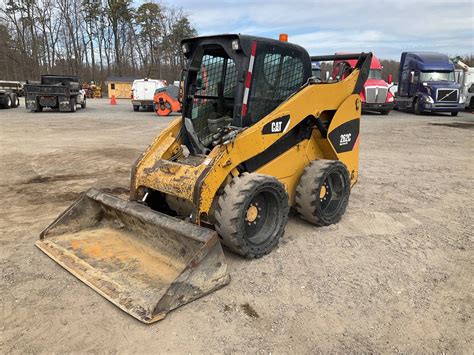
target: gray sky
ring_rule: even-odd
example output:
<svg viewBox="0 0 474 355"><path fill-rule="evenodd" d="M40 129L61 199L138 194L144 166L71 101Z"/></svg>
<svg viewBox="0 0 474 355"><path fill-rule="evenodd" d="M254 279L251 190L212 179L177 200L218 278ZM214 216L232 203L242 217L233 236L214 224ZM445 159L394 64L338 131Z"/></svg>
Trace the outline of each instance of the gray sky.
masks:
<svg viewBox="0 0 474 355"><path fill-rule="evenodd" d="M440 51L451 55L474 53L474 0L391 0L366 0L268 0L254 1L242 0L236 1L220 0L175 0L164 2L183 8L190 16L200 35L227 33L242 33L277 38L279 33L288 33L290 42L302 45L312 54L322 54L368 50L383 58L399 59L401 52L407 50Z"/></svg>

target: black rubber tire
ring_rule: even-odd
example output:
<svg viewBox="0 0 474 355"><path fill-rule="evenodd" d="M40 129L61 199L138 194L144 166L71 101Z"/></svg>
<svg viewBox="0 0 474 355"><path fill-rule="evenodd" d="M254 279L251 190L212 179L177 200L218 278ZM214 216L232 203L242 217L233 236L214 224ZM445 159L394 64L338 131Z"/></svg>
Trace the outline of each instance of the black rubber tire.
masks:
<svg viewBox="0 0 474 355"><path fill-rule="evenodd" d="M420 115L424 112L421 110L420 101L419 99L415 99L415 101L413 105L414 109L415 116L416 115Z"/></svg>
<svg viewBox="0 0 474 355"><path fill-rule="evenodd" d="M3 106L3 108L8 109L12 108L12 99L11 95L7 94L6 93L6 98L5 102Z"/></svg>
<svg viewBox="0 0 474 355"><path fill-rule="evenodd" d="M77 108L76 98L75 97L71 97L70 100L70 111L72 112L76 112Z"/></svg>
<svg viewBox="0 0 474 355"><path fill-rule="evenodd" d="M86 108L87 104L86 98L85 97L83 103L81 103L81 108L84 109Z"/></svg>
<svg viewBox="0 0 474 355"><path fill-rule="evenodd" d="M267 254L277 246L280 238L284 233L288 219L289 209L288 195L283 184L271 176L254 173L245 173L235 178L225 187L222 194L218 197L215 215L215 227L221 238L223 244L236 253L249 258L258 258ZM256 208L257 215L253 223L247 219L248 209L252 207ZM259 201L261 207L257 208ZM261 223L257 223L260 219Z"/></svg>
<svg viewBox="0 0 474 355"><path fill-rule="evenodd" d="M19 104L19 100L17 95L14 93L13 93L9 96L11 96L11 108L17 108Z"/></svg>
<svg viewBox="0 0 474 355"><path fill-rule="evenodd" d="M349 173L345 165L341 161L325 160L314 160L304 170L296 190L295 206L297 211L303 219L318 226L327 226L339 222L347 207L350 194L350 178ZM336 183L340 183L341 186L336 189L340 192L334 193L336 188L325 188L328 186L329 178L334 179L334 175L338 177ZM324 184L326 193L324 200L319 197ZM332 186L336 182L333 179ZM323 202L328 198L328 202ZM331 200L334 197L338 199Z"/></svg>
<svg viewBox="0 0 474 355"><path fill-rule="evenodd" d="M133 111L138 112L140 108L141 107L137 105L133 105Z"/></svg>
<svg viewBox="0 0 474 355"><path fill-rule="evenodd" d="M451 116L455 117L459 115L457 114L460 112L455 111L457 112L451 112Z"/></svg>

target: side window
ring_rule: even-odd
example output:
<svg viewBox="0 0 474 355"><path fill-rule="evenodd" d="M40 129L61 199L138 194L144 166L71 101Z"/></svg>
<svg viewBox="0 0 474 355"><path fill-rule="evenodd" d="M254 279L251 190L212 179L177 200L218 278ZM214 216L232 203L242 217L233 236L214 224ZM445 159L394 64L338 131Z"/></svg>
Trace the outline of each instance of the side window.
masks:
<svg viewBox="0 0 474 355"><path fill-rule="evenodd" d="M198 82L200 79L200 89L196 90L195 95L216 96L218 95L218 85L221 80L224 61L224 58L215 56L205 55L202 60L201 68L198 74Z"/></svg>
<svg viewBox="0 0 474 355"><path fill-rule="evenodd" d="M111 85L111 89L114 90L115 90L115 83L112 83Z"/></svg>
<svg viewBox="0 0 474 355"><path fill-rule="evenodd" d="M255 123L271 112L304 84L304 78L303 63L301 58L295 55L283 53L274 53L258 53L253 70L253 74L247 115L249 124Z"/></svg>
<svg viewBox="0 0 474 355"><path fill-rule="evenodd" d="M280 67L281 57L283 57L279 54L265 54L264 58L263 69L265 79L267 83L271 86L272 86L276 85L277 78Z"/></svg>
<svg viewBox="0 0 474 355"><path fill-rule="evenodd" d="M225 75L224 94L225 97L234 97L235 93L234 92L237 85L237 68L235 64L231 59L227 63L226 71Z"/></svg>
<svg viewBox="0 0 474 355"><path fill-rule="evenodd" d="M339 63L337 63L333 70L332 76L333 78L331 79L336 80L336 78L340 75L342 64L340 61Z"/></svg>
<svg viewBox="0 0 474 355"><path fill-rule="evenodd" d="M420 74L417 70L414 74L414 79L413 81L415 84L419 82Z"/></svg>
<svg viewBox="0 0 474 355"><path fill-rule="evenodd" d="M401 81L399 84L398 93L399 97L400 95L402 96L407 93L408 87L408 79L409 71L407 70L403 70L401 74Z"/></svg>

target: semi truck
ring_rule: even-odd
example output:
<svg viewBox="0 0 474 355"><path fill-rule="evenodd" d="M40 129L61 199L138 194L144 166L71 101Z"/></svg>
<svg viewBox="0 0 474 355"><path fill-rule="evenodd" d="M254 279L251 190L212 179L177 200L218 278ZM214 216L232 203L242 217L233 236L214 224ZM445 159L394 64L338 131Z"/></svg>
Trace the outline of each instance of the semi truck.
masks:
<svg viewBox="0 0 474 355"><path fill-rule="evenodd" d="M474 67L471 67L463 62L460 57L456 57L451 60L457 65L462 68L459 72L459 74L457 77L457 81L461 87L461 95L464 95L465 99L465 109L470 111L474 111Z"/></svg>
<svg viewBox="0 0 474 355"><path fill-rule="evenodd" d="M44 107L49 107L53 109L57 109L64 112L76 112L77 105L81 105L82 109L86 107L86 101L85 92L80 88L78 76L68 75L41 75L41 82L32 82L28 83L24 86L25 94L25 103L26 109L32 112L42 112Z"/></svg>
<svg viewBox="0 0 474 355"><path fill-rule="evenodd" d="M391 91L389 90L392 79L391 75L389 75L387 83L382 77L382 71L383 67L377 57L373 54L370 68L369 75L360 94L361 98L363 112L372 111L376 111L383 115L388 115L390 111L394 108L394 98ZM343 79L353 71L357 62L356 60L338 60L333 63L332 79L338 80ZM337 53L338 55L344 53Z"/></svg>
<svg viewBox="0 0 474 355"><path fill-rule="evenodd" d="M322 79L321 74L321 63L318 61L314 61L310 64L312 64L312 77L314 77L321 80Z"/></svg>
<svg viewBox="0 0 474 355"><path fill-rule="evenodd" d="M441 53L431 52L403 52L401 56L398 83L398 92L396 98L396 104L398 109L408 111L413 111L417 116L425 112L449 112L453 116L457 116L459 111L464 110L465 97L461 92L461 86L455 81L455 67L447 55Z"/></svg>

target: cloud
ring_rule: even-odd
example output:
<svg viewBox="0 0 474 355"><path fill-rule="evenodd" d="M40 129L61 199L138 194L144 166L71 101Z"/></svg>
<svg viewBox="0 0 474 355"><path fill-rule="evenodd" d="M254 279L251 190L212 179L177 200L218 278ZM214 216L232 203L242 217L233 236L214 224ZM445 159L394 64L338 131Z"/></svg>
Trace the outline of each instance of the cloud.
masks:
<svg viewBox="0 0 474 355"><path fill-rule="evenodd" d="M189 15L201 35L224 33L243 33L277 38L279 33L288 33L290 41L304 46L313 54L324 54L337 51L370 50L385 58L398 58L401 51L412 49L423 50L435 50L452 54L465 54L474 52L474 2L470 0L422 0L418 1L408 0L299 0L295 1L271 0L252 1L246 0L235 1L199 0L174 0L173 5L182 7Z"/></svg>

